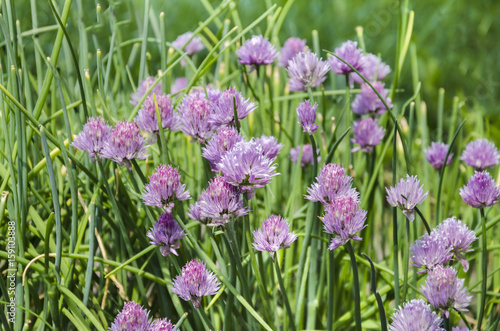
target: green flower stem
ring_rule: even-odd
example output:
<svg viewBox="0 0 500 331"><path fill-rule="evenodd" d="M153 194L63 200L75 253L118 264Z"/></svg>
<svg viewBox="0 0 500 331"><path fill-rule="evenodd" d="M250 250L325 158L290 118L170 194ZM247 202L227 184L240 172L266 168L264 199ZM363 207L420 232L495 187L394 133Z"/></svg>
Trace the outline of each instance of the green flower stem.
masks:
<svg viewBox="0 0 500 331"><path fill-rule="evenodd" d="M351 242L352 241L348 241L345 246L350 256L352 269L353 273L353 281L354 303L354 312L356 327L357 331L362 331L361 321L360 296L360 291L358 273L356 258L354 252Z"/></svg>
<svg viewBox="0 0 500 331"><path fill-rule="evenodd" d="M393 258L394 280L395 302L395 306L399 308L400 302L400 295L399 272L399 262L398 257L399 253L398 244L398 230L397 215L397 211L396 207L393 207ZM392 168L392 184L395 185L396 183L396 144L397 136L396 131L398 127L397 120L394 125L393 140L393 145Z"/></svg>
<svg viewBox="0 0 500 331"><path fill-rule="evenodd" d="M281 292L282 292L283 300L285 304L288 316L291 329L291 330L295 331L296 327L294 322L294 318L292 312L284 285L279 264L277 257L274 261L275 268Z"/></svg>
<svg viewBox="0 0 500 331"><path fill-rule="evenodd" d="M327 321L327 330L332 330L333 321L334 313L334 296L335 274L335 260L334 251L329 251L329 271L328 284L327 289L328 287L328 298Z"/></svg>
<svg viewBox="0 0 500 331"><path fill-rule="evenodd" d="M477 330L481 330L482 322L483 319L486 300L487 283L487 279L488 275L487 276L488 256L487 248L486 229L486 220L484 212L484 208L481 208L480 211L481 215L482 229L482 279L480 308L479 313Z"/></svg>

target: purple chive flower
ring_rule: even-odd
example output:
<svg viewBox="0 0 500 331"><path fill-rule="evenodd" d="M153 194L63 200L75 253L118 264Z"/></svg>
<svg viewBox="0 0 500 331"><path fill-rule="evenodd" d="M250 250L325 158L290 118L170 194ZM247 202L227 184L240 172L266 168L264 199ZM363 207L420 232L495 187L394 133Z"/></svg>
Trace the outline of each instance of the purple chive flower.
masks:
<svg viewBox="0 0 500 331"><path fill-rule="evenodd" d="M475 231L471 230L460 220L455 217L445 219L436 229L431 232L434 236L443 238L447 246L451 247L451 251L457 260L462 264L464 271L468 271L469 265L468 261L465 259L464 254L473 250L471 247L472 243L477 239Z"/></svg>
<svg viewBox="0 0 500 331"><path fill-rule="evenodd" d="M414 299L399 307L394 314L392 323L388 326L390 331L420 331L424 330L429 331L444 331L446 330L440 327L442 320L436 313L432 311L430 305L425 303L423 299Z"/></svg>
<svg viewBox="0 0 500 331"><path fill-rule="evenodd" d="M259 251L268 251L274 262L274 253L281 249L289 248L292 243L297 239L297 235L293 232L290 233L289 225L281 216L272 214L262 223L262 228L252 232L254 238L253 247Z"/></svg>
<svg viewBox="0 0 500 331"><path fill-rule="evenodd" d="M421 273L431 270L438 265L443 265L451 260L453 256L452 247L448 243L445 238L437 235L433 231L430 235L426 233L412 244L409 249L411 252L410 256L413 262L412 265L418 268L424 267L426 269L418 272Z"/></svg>
<svg viewBox="0 0 500 331"><path fill-rule="evenodd" d="M391 206L400 208L408 219L412 222L415 218L414 213L414 209L416 205L420 204L424 201L428 194L428 192L423 193L423 185L419 187L420 182L416 176L407 175L406 181L401 178L400 182L394 187L386 188L387 196L387 201Z"/></svg>
<svg viewBox="0 0 500 331"><path fill-rule="evenodd" d="M192 260L185 265L182 269L181 274L176 277L172 283L171 291L186 301L191 301L195 309L199 308L201 302L202 296L212 295L216 294L220 287L220 283L217 279L215 274L207 270L205 264L198 260Z"/></svg>
<svg viewBox="0 0 500 331"><path fill-rule="evenodd" d="M426 158L429 163L436 169L441 169L443 165L448 151L449 145L439 142L432 142L430 147L425 150ZM451 161L453 154L454 153L450 153L450 154L447 160L447 166Z"/></svg>
<svg viewBox="0 0 500 331"><path fill-rule="evenodd" d="M266 136L264 135L259 138L256 138L255 141L256 144L261 147L262 154L268 158L271 159L275 159L280 152L283 147L283 144L277 142L277 138L273 136Z"/></svg>
<svg viewBox="0 0 500 331"><path fill-rule="evenodd" d="M140 82L139 86L136 91L136 93L132 93L130 102L133 106L137 106L139 101L144 95L149 88L153 85L157 78L153 77L147 77L146 79ZM153 93L159 96L162 92L162 85L160 81L152 90L149 95Z"/></svg>
<svg viewBox="0 0 500 331"><path fill-rule="evenodd" d="M167 213L163 213L153 227L147 234L147 235L151 240L150 244L155 245L160 247L160 251L162 255L166 257L171 254L178 255L176 250L180 248L180 240L186 235L178 223L174 219L171 214Z"/></svg>
<svg viewBox="0 0 500 331"><path fill-rule="evenodd" d="M149 331L152 326L151 320L149 316L149 311L137 303L130 301L125 304L121 312L117 314L114 321L109 329L111 331L133 330L136 331Z"/></svg>
<svg viewBox="0 0 500 331"><path fill-rule="evenodd" d="M172 331L177 330L173 324L166 318L162 318L164 319L159 319L154 321L152 327L148 330L151 331Z"/></svg>
<svg viewBox="0 0 500 331"><path fill-rule="evenodd" d="M122 121L117 123L114 129L112 130L110 138L105 143L101 155L104 158L110 159L122 165L125 165L129 169L133 168L129 160L136 159L143 159L147 157L146 152L145 139L140 133L138 126L135 122Z"/></svg>
<svg viewBox="0 0 500 331"><path fill-rule="evenodd" d="M390 67L386 64L377 56L373 54L369 53L362 57L362 67L360 72L367 80L371 82L384 79L391 71ZM361 84L365 81L356 73L353 73L352 77L355 82Z"/></svg>
<svg viewBox="0 0 500 331"><path fill-rule="evenodd" d="M203 222L208 226L221 226L226 224L231 220L248 214L249 208L243 206L243 201L238 188L227 183L222 176L219 175L210 181L207 189L201 194L197 203L191 207L190 213L193 217L192 218Z"/></svg>
<svg viewBox="0 0 500 331"><path fill-rule="evenodd" d="M491 142L486 139L478 139L467 144L462 154L460 159L466 163L464 164L471 166L480 171L498 164L499 163L500 155L495 145Z"/></svg>
<svg viewBox="0 0 500 331"><path fill-rule="evenodd" d="M182 49L184 47L183 51L189 56L191 56L200 51L204 49L205 47L202 42L201 38L196 36L191 39L192 35L193 37L193 32L187 32L183 34L178 36L176 40L172 42L172 46L178 49ZM187 43L190 38L191 40L186 46L186 42Z"/></svg>
<svg viewBox="0 0 500 331"><path fill-rule="evenodd" d="M243 141L238 142L223 158L217 167L221 170L225 180L233 186L237 186L243 191L247 191L247 196L253 194L255 189L263 187L270 182L272 178L279 174L275 172L277 165L273 163L274 160L263 155L262 147L253 140L249 142Z"/></svg>
<svg viewBox="0 0 500 331"><path fill-rule="evenodd" d="M491 206L497 203L500 195L500 187L497 187L493 179L487 171L480 172L476 171L474 175L470 177L468 183L461 188L459 192L461 197L466 203L475 208L482 208Z"/></svg>
<svg viewBox="0 0 500 331"><path fill-rule="evenodd" d="M384 114L387 110L384 104L372 88L366 83L361 83L361 93L356 96L352 103L352 111L359 115L371 114L372 116ZM370 82L387 104L388 108L392 108L391 98L388 96L389 90L384 88L385 84L379 81Z"/></svg>
<svg viewBox="0 0 500 331"><path fill-rule="evenodd" d="M374 146L379 145L384 136L385 131L382 127L378 125L378 120L370 118L363 118L353 123L354 138L350 138L352 142L361 145L354 148L350 152L355 152L361 150L365 152L371 152Z"/></svg>
<svg viewBox="0 0 500 331"><path fill-rule="evenodd" d="M357 197L358 193L351 186L352 178L346 175L346 171L342 166L332 163L324 165L318 177L316 177L316 183L313 183L310 188L306 189L309 195L305 195L305 198L311 201L318 201L325 205L326 205L333 201L337 195L354 195Z"/></svg>
<svg viewBox="0 0 500 331"><path fill-rule="evenodd" d="M171 87L171 89L170 93L173 95L186 88L187 86L187 79L184 77L180 77L175 79Z"/></svg>
<svg viewBox="0 0 500 331"><path fill-rule="evenodd" d="M316 111L318 106L316 103L312 104L309 100L305 100L299 104L296 110L299 120L300 125L301 124L303 131L311 135L317 130L319 126L315 124L316 118Z"/></svg>
<svg viewBox="0 0 500 331"><path fill-rule="evenodd" d="M229 150L233 148L235 144L243 140L243 138L235 128L231 127L223 127L219 129L214 135L202 149L202 156L209 161L212 171L217 172L219 171L218 164Z"/></svg>
<svg viewBox="0 0 500 331"><path fill-rule="evenodd" d="M293 59L296 54L304 51L306 44L306 40L301 39L296 37L292 37L287 39L284 44L279 54L278 59L278 65L281 67L288 67L289 61Z"/></svg>
<svg viewBox="0 0 500 331"><path fill-rule="evenodd" d="M339 47L335 49L334 54L336 55L348 63L354 68L359 71L363 69L363 51L357 48L357 42L353 41L346 41ZM333 56L329 59L329 63L332 69L335 74L346 75L354 71L350 67L340 60Z"/></svg>
<svg viewBox="0 0 500 331"><path fill-rule="evenodd" d="M314 88L320 84L326 79L326 75L330 69L328 63L324 61L315 54L307 50L307 51L296 54L294 58L288 62L287 70L289 77L288 81L290 90L293 91L305 91Z"/></svg>
<svg viewBox="0 0 500 331"><path fill-rule="evenodd" d="M473 331L471 330L470 330L466 327L462 327L456 326L458 327L454 327L453 326L452 331Z"/></svg>
<svg viewBox="0 0 500 331"><path fill-rule="evenodd" d="M72 146L78 149L88 152L90 157L92 161L101 161L101 153L103 149L105 144L111 135L111 128L103 118L99 116L94 118L92 117L88 118L87 123L83 126L83 130L76 136L72 144Z"/></svg>
<svg viewBox="0 0 500 331"><path fill-rule="evenodd" d="M186 134L203 144L208 139L212 136L213 126L210 122L209 119L213 112L212 102L208 100L203 91L194 91L184 97L181 104L178 109L181 126L181 130Z"/></svg>
<svg viewBox="0 0 500 331"><path fill-rule="evenodd" d="M196 203L190 205L188 212L186 213L188 217L189 217L200 222L205 224L207 220L205 216L204 218L201 214L200 202L196 202Z"/></svg>
<svg viewBox="0 0 500 331"><path fill-rule="evenodd" d="M290 149L290 158L293 163L297 163L298 161L299 156L301 147L303 148L302 156L301 161L301 167L303 168L309 164L313 164L313 152L312 147L310 144L306 144L302 146L298 146ZM321 160L321 158L318 154L318 164ZM317 153L319 154L319 149L317 149Z"/></svg>
<svg viewBox="0 0 500 331"><path fill-rule="evenodd" d="M363 239L356 234L367 226L365 223L367 212L359 208L359 201L357 195L341 195L336 197L329 205L325 207L325 214L322 220L325 232L335 235L328 249L333 250L346 244L349 240L360 241Z"/></svg>
<svg viewBox="0 0 500 331"><path fill-rule="evenodd" d="M158 133L159 129L156 113L156 109L153 95L149 95L144 102L139 110L135 120L140 129L151 134ZM167 95L162 94L158 95L155 95L161 119L162 127L171 131L177 131L179 124L179 120L177 116L174 112L170 97Z"/></svg>
<svg viewBox="0 0 500 331"><path fill-rule="evenodd" d="M209 121L214 127L227 126L235 126L234 109L236 106L236 112L239 120L244 119L251 112L258 107L248 99L246 101L241 94L233 88L229 88L223 92L218 99L218 102L213 104L214 112L210 115Z"/></svg>
<svg viewBox="0 0 500 331"><path fill-rule="evenodd" d="M175 199L182 201L190 198L189 190L186 190L186 185L180 183L180 176L177 170L170 165L161 164L149 178L149 184L145 184L145 189L142 198L147 206L154 206L165 209L170 214L174 206Z"/></svg>
<svg viewBox="0 0 500 331"><path fill-rule="evenodd" d="M268 38L265 38L261 35L254 35L251 39L247 40L236 52L239 62L245 65L251 65L253 70L257 67L261 65L268 65L273 63L277 55L275 47L269 42Z"/></svg>
<svg viewBox="0 0 500 331"><path fill-rule="evenodd" d="M422 286L422 293L433 307L440 310L445 317L449 318L449 309L452 308L461 311L467 311L466 307L470 304L472 298L464 287L464 279L459 279L457 276L457 272L451 267L436 266L434 269L429 271L425 285Z"/></svg>

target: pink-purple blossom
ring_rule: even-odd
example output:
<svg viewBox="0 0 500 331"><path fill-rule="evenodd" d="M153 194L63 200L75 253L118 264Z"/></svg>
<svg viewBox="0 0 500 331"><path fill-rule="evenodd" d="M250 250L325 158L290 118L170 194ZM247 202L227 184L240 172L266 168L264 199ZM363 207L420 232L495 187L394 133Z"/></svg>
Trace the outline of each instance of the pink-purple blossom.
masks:
<svg viewBox="0 0 500 331"><path fill-rule="evenodd" d="M146 143L144 137L140 134L140 130L135 122L121 121L116 124L115 128L113 128L109 139L105 143L101 155L104 158L110 159L122 165L125 165L128 169L132 169L131 160L136 159L143 159L147 157L146 152Z"/></svg>
<svg viewBox="0 0 500 331"><path fill-rule="evenodd" d="M474 175L470 177L469 182L460 189L459 193L463 200L469 205L475 208L482 208L491 206L497 203L500 195L500 187L498 187L493 179L490 174L486 171L479 172L477 170Z"/></svg>
<svg viewBox="0 0 500 331"><path fill-rule="evenodd" d="M118 313L115 318L109 329L111 331L121 331L125 330L144 331L149 331L153 325L153 323L149 315L150 312L139 304L132 301L125 303L125 304L121 312Z"/></svg>
<svg viewBox="0 0 500 331"><path fill-rule="evenodd" d="M314 132L320 127L316 123L316 111L318 106L316 103L312 104L310 100L305 100L299 104L296 110L299 120L299 122L303 129L303 131L310 135L314 134Z"/></svg>
<svg viewBox="0 0 500 331"><path fill-rule="evenodd" d="M305 91L313 88L321 84L326 79L326 75L330 69L328 63L324 61L315 54L307 50L307 51L298 53L288 63L287 71L289 76L288 83L289 81L289 87L291 91Z"/></svg>
<svg viewBox="0 0 500 331"><path fill-rule="evenodd" d="M466 311L472 299L464 285L464 279L458 278L456 270L449 266L445 267L439 265L429 271L425 284L421 289L422 293L433 307L440 310L443 315L447 318L449 317L449 309L454 309L460 311Z"/></svg>
<svg viewBox="0 0 500 331"><path fill-rule="evenodd" d="M180 176L177 169L176 169L170 165L161 164L149 178L149 184L146 184L142 197L146 206L154 206L165 209L169 213L171 213L176 200L182 201L190 198L189 190L186 190L186 185L180 183Z"/></svg>
<svg viewBox="0 0 500 331"><path fill-rule="evenodd" d="M414 213L414 209L416 205L420 204L424 201L428 194L428 192L423 193L423 185L419 187L420 183L419 179L415 176L408 175L405 181L402 177L399 183L395 185L395 187L386 188L387 196L387 200L390 205L394 207L397 207L402 210L406 217L412 222L415 218Z"/></svg>
<svg viewBox="0 0 500 331"><path fill-rule="evenodd" d="M87 123L83 125L83 130L76 136L72 144L72 146L78 149L88 152L90 157L92 161L101 161L101 154L105 144L110 138L111 134L111 128L104 119L105 118L99 116L97 117L92 117L88 118Z"/></svg>
<svg viewBox="0 0 500 331"><path fill-rule="evenodd" d="M432 311L430 305L425 303L423 299L414 299L405 303L396 310L392 318L392 322L389 326L389 331L445 331L445 329L440 327L442 320L436 313Z"/></svg>
<svg viewBox="0 0 500 331"><path fill-rule="evenodd" d="M425 150L424 152L426 156L427 161L436 169L441 169L444 163L449 147L448 145L440 142L432 142L430 147ZM454 153L450 153L447 160L447 165L450 163Z"/></svg>
<svg viewBox="0 0 500 331"><path fill-rule="evenodd" d="M263 223L261 228L253 231L253 237L254 239L253 246L256 250L263 251L268 251L270 254L272 259L274 260L274 253L281 249L289 248L290 246L297 238L294 232L290 232L290 226L281 216L272 214Z"/></svg>
<svg viewBox="0 0 500 331"><path fill-rule="evenodd" d="M297 163L298 161L299 156L301 148L304 150L302 150L301 167L303 168L309 164L313 164L313 152L312 147L309 143L304 145L295 147L290 149L289 154L290 158L293 163ZM318 163L321 161L321 157L318 155ZM319 155L319 149L317 149L317 155L318 153Z"/></svg>
<svg viewBox="0 0 500 331"><path fill-rule="evenodd" d="M316 182L311 185L307 190L308 195L305 195L305 198L311 201L316 201L320 202L324 205L326 205L333 201L337 195L353 195L357 197L358 195L357 191L351 187L352 177L346 175L346 171L342 166L332 163L328 163L323 166L319 176L316 177Z"/></svg>
<svg viewBox="0 0 500 331"><path fill-rule="evenodd" d="M353 41L346 41L339 47L335 49L334 54L348 63L354 68L359 71L363 69L363 53L362 49L357 48L357 42ZM349 74L354 71L346 64L337 58L333 56L329 59L329 63L332 69L335 74L345 75Z"/></svg>
<svg viewBox="0 0 500 331"><path fill-rule="evenodd" d="M157 78L153 77L147 77L146 79L140 82L139 86L136 91L136 92L131 94L131 98L130 102L133 106L137 106L139 102L139 101L144 95L149 88L153 85ZM159 95L162 93L162 85L160 81L152 90L148 95L154 94Z"/></svg>
<svg viewBox="0 0 500 331"><path fill-rule="evenodd" d="M371 152L375 146L380 144L383 138L385 133L385 129L380 126L377 119L369 118L363 118L353 123L354 138L350 138L352 142L359 145L351 150L351 152L355 152L360 150L366 152Z"/></svg>
<svg viewBox="0 0 500 331"><path fill-rule="evenodd" d="M186 134L203 144L206 140L210 138L214 129L213 125L209 120L213 113L213 107L211 101L208 99L203 91L196 90L184 97L178 109L181 126L181 130Z"/></svg>
<svg viewBox="0 0 500 331"><path fill-rule="evenodd" d="M386 64L377 56L373 54L369 53L362 56L362 66L360 72L368 81L372 82L384 79L391 71L390 67ZM361 84L365 81L356 73L352 73L352 77L355 82Z"/></svg>
<svg viewBox="0 0 500 331"><path fill-rule="evenodd" d="M233 148L235 144L243 140L243 137L239 133L234 127L220 127L217 131L202 149L202 156L209 161L212 171L217 172L219 171L218 164L222 159L228 151L229 151Z"/></svg>
<svg viewBox="0 0 500 331"><path fill-rule="evenodd" d="M160 247L160 251L162 255L166 257L171 254L178 255L177 250L180 246L180 240L186 235L178 223L177 223L170 213L163 213L155 224L150 230L147 234L147 238L151 239L150 244L155 245Z"/></svg>
<svg viewBox="0 0 500 331"><path fill-rule="evenodd" d="M306 40L301 39L296 37L292 37L287 39L282 47L278 57L278 65L282 67L288 67L289 61L293 59L295 55L305 50Z"/></svg>
<svg viewBox="0 0 500 331"><path fill-rule="evenodd" d="M380 115L386 112L387 108L379 97L371 87L367 83L363 82L361 85L361 93L356 95L352 103L351 107L353 112L359 115L364 115L369 114L373 116ZM385 84L379 81L375 81L370 83L381 96L389 108L392 108L391 98L388 96L389 92L388 89L385 89Z"/></svg>
<svg viewBox="0 0 500 331"><path fill-rule="evenodd" d="M171 291L176 294L185 301L191 301L195 309L199 308L203 296L213 295L216 294L220 287L220 283L217 279L216 275L212 272L207 270L205 264L198 260L192 260L182 267L181 275L176 276L172 283Z"/></svg>
<svg viewBox="0 0 500 331"><path fill-rule="evenodd" d="M176 40L172 42L172 46L179 49L183 50L187 55L191 56L205 48L200 37L194 36L193 38L193 33L191 32L187 32L183 34L178 36ZM191 41L187 42L191 39Z"/></svg>
<svg viewBox="0 0 500 331"><path fill-rule="evenodd" d="M220 95L217 102L213 104L213 113L209 116L209 123L215 127L226 126L235 126L235 120L234 115L236 108L236 113L239 120L246 118L248 114L258 107L248 99L245 100L241 93L237 91L233 88L229 88Z"/></svg>
<svg viewBox="0 0 500 331"><path fill-rule="evenodd" d="M261 65L268 65L273 63L277 55L277 52L274 46L269 42L268 38L266 38L261 35L255 35L250 39L246 40L244 44L235 52L238 57L238 61L243 64L252 66L252 70Z"/></svg>
<svg viewBox="0 0 500 331"><path fill-rule="evenodd" d="M179 118L174 112L170 97L167 95L162 94L158 95L149 95L144 102L138 112L135 118L135 121L141 130L151 134L157 134L159 130L154 97L156 97L156 100L161 119L162 128L171 131L176 131L179 126Z"/></svg>
<svg viewBox="0 0 500 331"><path fill-rule="evenodd" d="M467 144L460 158L467 165L471 166L480 171L498 164L500 157L498 150L494 144L486 139L478 139Z"/></svg>

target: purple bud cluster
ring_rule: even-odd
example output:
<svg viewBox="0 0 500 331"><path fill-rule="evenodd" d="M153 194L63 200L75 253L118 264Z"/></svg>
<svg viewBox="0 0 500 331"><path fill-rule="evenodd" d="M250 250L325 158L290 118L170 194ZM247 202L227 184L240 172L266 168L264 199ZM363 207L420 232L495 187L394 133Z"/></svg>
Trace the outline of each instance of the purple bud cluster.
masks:
<svg viewBox="0 0 500 331"><path fill-rule="evenodd" d="M130 301L125 304L121 312L118 313L115 318L109 329L111 331L121 331L125 330L144 331L170 331L177 330L173 324L166 318L153 320L149 317L150 311L142 307L140 304Z"/></svg>
<svg viewBox="0 0 500 331"><path fill-rule="evenodd" d="M387 201L391 206L400 208L408 219L412 222L415 218L414 213L414 209L416 205L420 204L424 201L428 194L428 192L423 193L423 185L419 187L420 183L418 178L414 176L407 175L406 181L402 177L399 183L395 185L395 187L386 188L387 196Z"/></svg>
<svg viewBox="0 0 500 331"><path fill-rule="evenodd" d="M290 233L290 226L280 215L270 215L268 219L263 222L262 228L252 232L254 237L253 247L257 250L270 252L271 257L274 261L274 253L281 249L289 248L292 243L297 239L297 235L293 232Z"/></svg>

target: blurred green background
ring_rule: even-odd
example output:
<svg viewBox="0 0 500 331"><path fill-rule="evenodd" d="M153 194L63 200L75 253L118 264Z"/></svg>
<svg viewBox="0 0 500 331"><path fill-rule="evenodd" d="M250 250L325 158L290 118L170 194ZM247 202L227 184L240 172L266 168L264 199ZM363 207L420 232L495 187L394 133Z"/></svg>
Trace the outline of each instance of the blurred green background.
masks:
<svg viewBox="0 0 500 331"><path fill-rule="evenodd" d="M496 121L500 111L500 46L498 39L500 20L500 1L491 0L483 1L438 1L422 0L408 2L408 8L415 11L415 20L412 39L417 51L420 80L422 84L422 98L427 103L430 126L434 126L439 87L445 89L445 111L451 109L453 96L458 95L462 101L461 106L471 110L475 108ZM323 1L319 0L301 1L294 1L280 32L280 42L291 36L298 36L308 40L308 45L312 47L311 30L318 30L321 49L332 50L348 39L357 40L355 29L357 25L363 27L367 52L378 54L393 68L396 48L399 2L383 0L379 1L343 0ZM68 25L68 32L77 36L77 23L80 15L84 15L84 22L97 20L96 5L100 4L103 11L111 11L118 21L127 21L125 30L129 34L122 39L141 36L145 0L100 1L86 0L74 0L72 15ZM208 12L199 0L150 0L150 17L157 19L160 12L165 12L168 41L174 41L177 35L196 28L198 24L209 16ZM39 26L55 25L55 20L46 1L23 0L15 2L18 17L23 17L21 25L24 32L32 27L30 5L37 4ZM287 1L256 0L240 0L236 6L244 26L248 25L271 5L285 6ZM92 55L98 47L108 51L111 37L109 28L93 30L95 38L89 41L89 65L92 72L96 62ZM409 51L407 55L400 83L404 91L399 100L407 99L413 92ZM50 53L50 39L55 37L55 30L39 34L45 52ZM159 68L159 57L156 62L154 51L151 60L153 73ZM266 26L264 21L255 29L254 33L262 32ZM206 0L215 8L221 2ZM150 36L154 37L154 28L150 28Z"/></svg>

